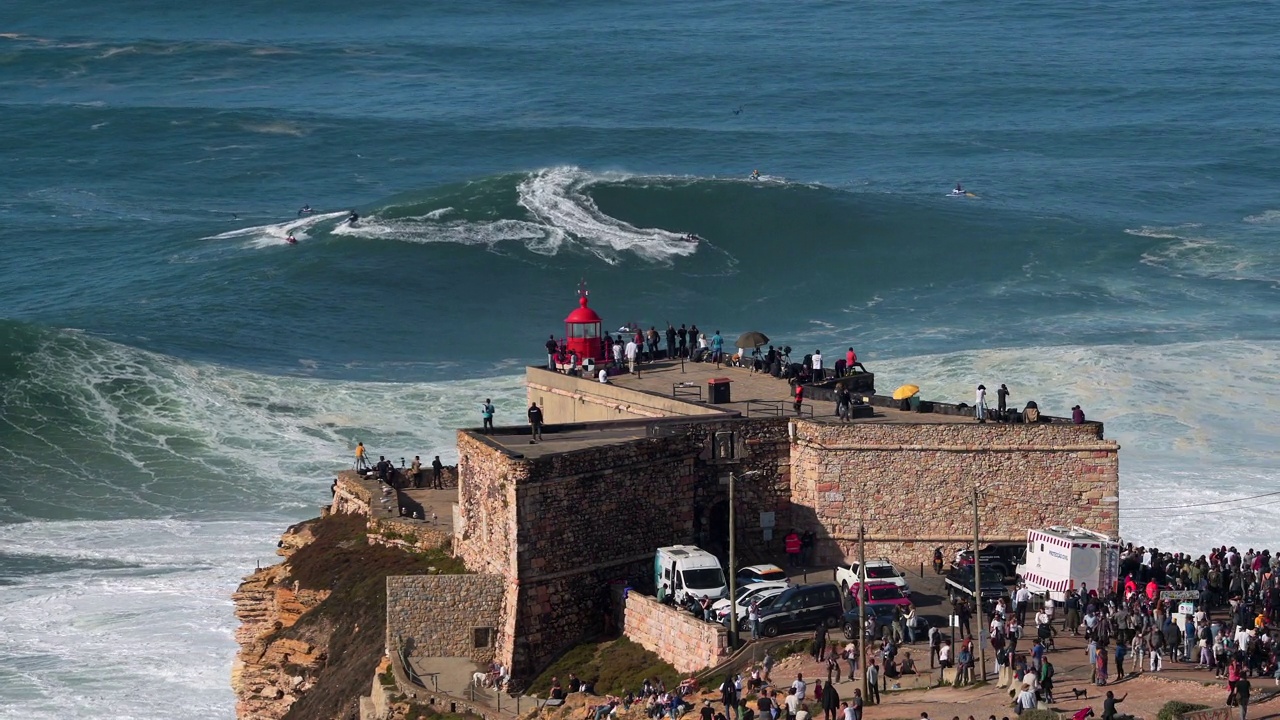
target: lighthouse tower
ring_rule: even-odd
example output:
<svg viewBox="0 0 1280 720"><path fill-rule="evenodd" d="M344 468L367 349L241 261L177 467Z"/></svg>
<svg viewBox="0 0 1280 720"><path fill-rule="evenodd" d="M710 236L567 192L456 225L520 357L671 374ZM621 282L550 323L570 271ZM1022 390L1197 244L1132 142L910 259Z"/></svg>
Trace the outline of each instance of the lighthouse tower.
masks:
<svg viewBox="0 0 1280 720"><path fill-rule="evenodd" d="M602 321L598 314L588 306L588 292L584 283L578 288L579 306L565 318L565 333L567 350L576 352L582 360L591 359L598 362L603 361L606 357L602 342Z"/></svg>

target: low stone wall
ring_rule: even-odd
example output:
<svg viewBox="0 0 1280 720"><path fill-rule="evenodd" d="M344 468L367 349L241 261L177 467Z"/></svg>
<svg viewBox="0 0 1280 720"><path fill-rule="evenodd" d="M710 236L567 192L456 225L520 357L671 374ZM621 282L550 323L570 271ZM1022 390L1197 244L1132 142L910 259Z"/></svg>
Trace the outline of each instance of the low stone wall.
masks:
<svg viewBox="0 0 1280 720"><path fill-rule="evenodd" d="M452 541L452 530L446 525L432 524L419 520L397 518L385 520L370 520L368 527L368 541L370 545L381 545L410 552L423 552L439 548Z"/></svg>
<svg viewBox="0 0 1280 720"><path fill-rule="evenodd" d="M332 502L330 508L332 513L358 514L368 516L376 500L373 488L362 478L352 471L342 471L336 479Z"/></svg>
<svg viewBox="0 0 1280 720"><path fill-rule="evenodd" d="M402 647L413 657L466 657L480 664L487 664L495 658L506 584L504 578L492 575L416 575L412 576L388 576L387 581L387 611L386 644L388 656L396 655Z"/></svg>
<svg viewBox="0 0 1280 720"><path fill-rule="evenodd" d="M624 632L627 637L656 654L682 673L689 673L720 664L729 654L728 633L722 626L697 620L688 613L660 603L655 599L633 591L628 592L625 604Z"/></svg>
<svg viewBox="0 0 1280 720"><path fill-rule="evenodd" d="M1227 707L1223 707L1185 713L1180 716L1181 720L1232 720L1240 714L1231 708Z"/></svg>
<svg viewBox="0 0 1280 720"><path fill-rule="evenodd" d="M712 416L731 414L723 409L708 405L697 405L684 400L609 384L603 384L592 378L581 378L547 370L539 367L526 368L527 399L540 404L548 424L704 415Z"/></svg>

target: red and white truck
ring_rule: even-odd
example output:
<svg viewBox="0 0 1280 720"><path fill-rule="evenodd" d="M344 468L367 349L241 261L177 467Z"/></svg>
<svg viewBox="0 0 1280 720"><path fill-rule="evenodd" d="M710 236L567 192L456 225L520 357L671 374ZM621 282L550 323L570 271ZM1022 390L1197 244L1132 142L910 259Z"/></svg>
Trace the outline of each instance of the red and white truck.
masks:
<svg viewBox="0 0 1280 720"><path fill-rule="evenodd" d="M1045 529L1028 531L1025 561L1017 567L1017 574L1033 593L1041 594L1046 593L1055 601L1064 601L1068 591L1075 589L1083 594L1089 591L1111 592L1118 582L1120 544L1118 540L1094 531L1078 527L1053 526Z"/></svg>

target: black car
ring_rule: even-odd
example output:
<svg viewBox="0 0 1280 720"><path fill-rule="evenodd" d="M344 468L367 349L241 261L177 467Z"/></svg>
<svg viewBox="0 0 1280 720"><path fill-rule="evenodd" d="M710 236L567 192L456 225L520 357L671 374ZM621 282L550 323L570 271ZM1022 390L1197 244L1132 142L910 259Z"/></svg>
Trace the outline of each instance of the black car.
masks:
<svg viewBox="0 0 1280 720"><path fill-rule="evenodd" d="M1010 541L990 543L982 548L980 552L981 563L984 568L990 568L1000 573L1003 579L1010 580L1016 577L1016 567L1025 562L1027 543ZM960 553L960 566L972 570L972 550L966 550Z"/></svg>
<svg viewBox="0 0 1280 720"><path fill-rule="evenodd" d="M890 627L895 619L897 606L871 603L866 605L866 617L874 620L874 626L868 633L869 638L881 638L884 628ZM846 638L850 640L855 640L859 638L858 626L860 621L859 610L856 605L844 614L843 623L843 631Z"/></svg>
<svg viewBox="0 0 1280 720"><path fill-rule="evenodd" d="M832 629L841 623L844 612L840 590L833 582L789 588L775 598L769 607L761 609L759 618L762 635L773 637L785 633L813 630L821 624Z"/></svg>
<svg viewBox="0 0 1280 720"><path fill-rule="evenodd" d="M973 590L974 576L972 565L953 568L946 576L945 584L949 599L954 603L957 598L966 596L972 598L974 594ZM981 570L981 597L984 604L990 603L1006 594L1002 576L999 571L983 566Z"/></svg>

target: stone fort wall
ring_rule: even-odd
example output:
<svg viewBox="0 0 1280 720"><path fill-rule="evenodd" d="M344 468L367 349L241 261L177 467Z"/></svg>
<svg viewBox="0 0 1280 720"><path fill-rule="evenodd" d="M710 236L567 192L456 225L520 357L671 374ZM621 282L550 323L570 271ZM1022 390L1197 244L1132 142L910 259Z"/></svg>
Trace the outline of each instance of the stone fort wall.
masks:
<svg viewBox="0 0 1280 720"><path fill-rule="evenodd" d="M977 486L982 540L1025 540L1027 529L1055 525L1078 525L1118 537L1118 504L1102 499L1118 496L1118 444L1103 438L1101 424L1040 423L1036 424L833 424L799 420L792 452L792 520L800 530L813 530L819 538L815 549L818 563L833 563L857 556L858 522L865 522L869 556L885 555L901 564L929 563L934 546L971 545L973 530L972 495Z"/></svg>
<svg viewBox="0 0 1280 720"><path fill-rule="evenodd" d="M727 475L757 469L758 475L737 483L739 507L753 509L740 515L741 558L766 555L760 510L784 516L790 507L789 444L785 419L763 419L663 424L658 437L645 437L569 452L532 458L518 457L464 430L459 436L461 486L454 549L473 571L505 575L511 582L506 603L515 610L512 637L519 640L518 646L499 645L499 659L511 661L516 676L533 672L590 631L601 629L611 606L607 584L619 580L644 584L651 574L654 549L664 545L703 541L717 534L712 526L727 521ZM731 446L732 459L719 456L712 446L719 441L721 451Z"/></svg>
<svg viewBox="0 0 1280 720"><path fill-rule="evenodd" d="M933 547L966 545L972 540L972 491L978 486L983 540L1023 539L1027 529L1053 524L1081 525L1113 535L1118 531L1118 506L1102 500L1118 494L1118 445L1103 438L1101 424L833 423L825 421L711 416L636 421L636 437L572 451L526 457L471 431L459 431L459 499L453 525L453 550L473 572L502 579L493 658L511 666L515 677L529 677L583 637L604 628L611 621L610 583L622 581L644 588L651 580L653 551L664 544L693 543L723 555L727 544L728 474L736 473L739 565L782 559L782 539L791 528L817 533L816 563L829 565L856 556L857 526L864 517L871 555L886 555L904 565L930 561ZM710 642L662 641L654 628L663 622L643 610L625 622L650 643L676 658ZM357 506L372 499L353 495L342 504Z"/></svg>

